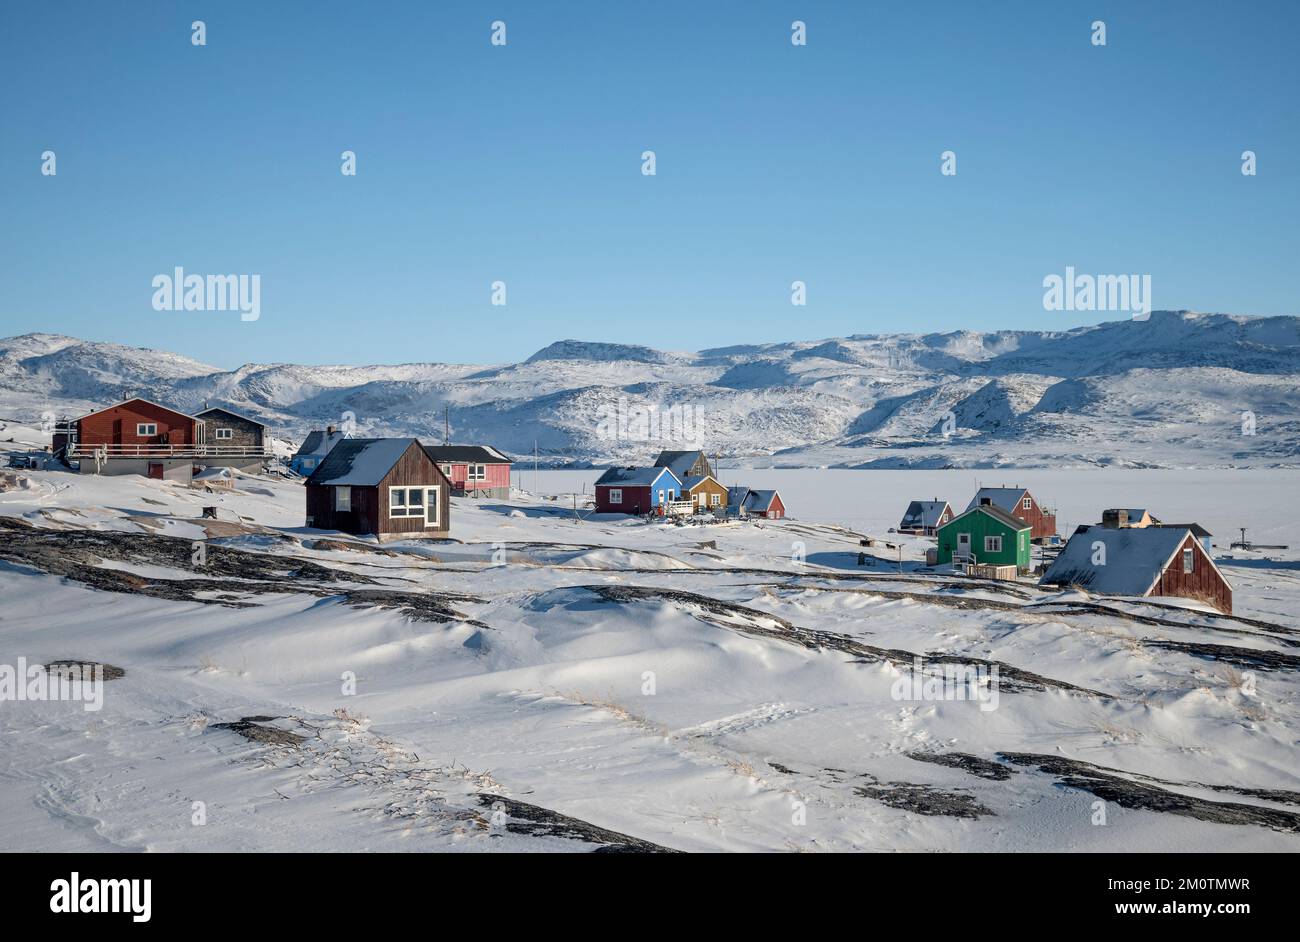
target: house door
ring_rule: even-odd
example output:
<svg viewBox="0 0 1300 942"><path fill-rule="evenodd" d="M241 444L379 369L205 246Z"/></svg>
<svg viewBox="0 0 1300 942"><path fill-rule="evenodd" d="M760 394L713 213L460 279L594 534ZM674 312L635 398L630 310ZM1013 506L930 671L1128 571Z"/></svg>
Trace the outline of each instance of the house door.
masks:
<svg viewBox="0 0 1300 942"><path fill-rule="evenodd" d="M149 462L147 470L147 478L161 480L164 478L164 465L160 462Z"/></svg>
<svg viewBox="0 0 1300 942"><path fill-rule="evenodd" d="M957 536L957 546L955 555L960 558L968 558L970 555L971 537L971 533L959 533Z"/></svg>

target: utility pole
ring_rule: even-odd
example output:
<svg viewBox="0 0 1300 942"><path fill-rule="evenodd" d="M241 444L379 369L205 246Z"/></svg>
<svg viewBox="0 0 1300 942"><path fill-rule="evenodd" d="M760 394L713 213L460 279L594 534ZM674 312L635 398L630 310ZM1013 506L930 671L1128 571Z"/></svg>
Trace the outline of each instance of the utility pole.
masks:
<svg viewBox="0 0 1300 942"><path fill-rule="evenodd" d="M449 406L445 406L445 420L444 441L444 445L449 445Z"/></svg>
<svg viewBox="0 0 1300 942"><path fill-rule="evenodd" d="M538 452L537 439L535 439L534 448L534 487L535 493L540 493L538 477Z"/></svg>

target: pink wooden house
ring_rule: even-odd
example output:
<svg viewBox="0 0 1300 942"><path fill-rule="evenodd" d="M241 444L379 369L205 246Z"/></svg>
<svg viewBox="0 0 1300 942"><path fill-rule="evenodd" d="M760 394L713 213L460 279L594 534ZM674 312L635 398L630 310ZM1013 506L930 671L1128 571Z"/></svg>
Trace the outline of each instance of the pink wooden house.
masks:
<svg viewBox="0 0 1300 942"><path fill-rule="evenodd" d="M513 460L502 452L490 446L477 445L461 446L425 446L424 450L438 465L450 482L454 494L508 499L510 495L510 473Z"/></svg>

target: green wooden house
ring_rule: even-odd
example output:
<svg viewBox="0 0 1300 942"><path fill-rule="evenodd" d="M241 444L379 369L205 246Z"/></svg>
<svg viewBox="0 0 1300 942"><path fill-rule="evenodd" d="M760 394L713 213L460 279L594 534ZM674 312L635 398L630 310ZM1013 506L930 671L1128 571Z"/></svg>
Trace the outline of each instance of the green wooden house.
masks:
<svg viewBox="0 0 1300 942"><path fill-rule="evenodd" d="M994 505L980 505L971 508L940 527L937 532L938 542L937 564L951 564L955 559L964 561L973 556L976 563L990 565L1015 566L1024 572L1030 568L1030 540L1031 526Z"/></svg>

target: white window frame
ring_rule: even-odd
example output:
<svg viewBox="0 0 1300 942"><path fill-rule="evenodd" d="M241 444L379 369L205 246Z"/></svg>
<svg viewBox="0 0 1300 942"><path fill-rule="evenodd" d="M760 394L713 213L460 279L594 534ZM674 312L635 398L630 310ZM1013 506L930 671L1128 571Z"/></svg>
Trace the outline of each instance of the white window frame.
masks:
<svg viewBox="0 0 1300 942"><path fill-rule="evenodd" d="M719 507L721 504L721 495L717 493L710 493L710 507Z"/></svg>
<svg viewBox="0 0 1300 942"><path fill-rule="evenodd" d="M233 439L233 429L221 427L219 427L214 430L214 436L215 440L229 440Z"/></svg>
<svg viewBox="0 0 1300 942"><path fill-rule="evenodd" d="M158 428L157 423L137 423L136 435L139 437L152 437L158 435Z"/></svg>
<svg viewBox="0 0 1300 942"><path fill-rule="evenodd" d="M336 486L334 489L334 508L336 512L351 512L350 486Z"/></svg>
<svg viewBox="0 0 1300 942"><path fill-rule="evenodd" d="M664 503L665 499L665 489L658 489L658 500L660 504Z"/></svg>
<svg viewBox="0 0 1300 942"><path fill-rule="evenodd" d="M1003 549L1003 539L1001 535L986 535L984 538L984 553L1000 553Z"/></svg>
<svg viewBox="0 0 1300 942"><path fill-rule="evenodd" d="M472 481L485 481L487 477L485 464L480 463L478 464L467 464L467 480Z"/></svg>
<svg viewBox="0 0 1300 942"><path fill-rule="evenodd" d="M1183 550L1183 574L1194 573L1195 557L1195 553L1194 548L1188 547Z"/></svg>
<svg viewBox="0 0 1300 942"><path fill-rule="evenodd" d="M388 518L401 520L417 518L424 518L424 528L440 528L440 486L402 486L388 488ZM411 494L420 494L421 503L412 503ZM429 519L432 511L433 518Z"/></svg>
<svg viewBox="0 0 1300 942"><path fill-rule="evenodd" d="M1022 509L1027 510L1032 509L1033 503L1031 497L1027 496L1022 499Z"/></svg>
<svg viewBox="0 0 1300 942"><path fill-rule="evenodd" d="M621 488L609 488L609 504L622 504L623 500L623 493Z"/></svg>

